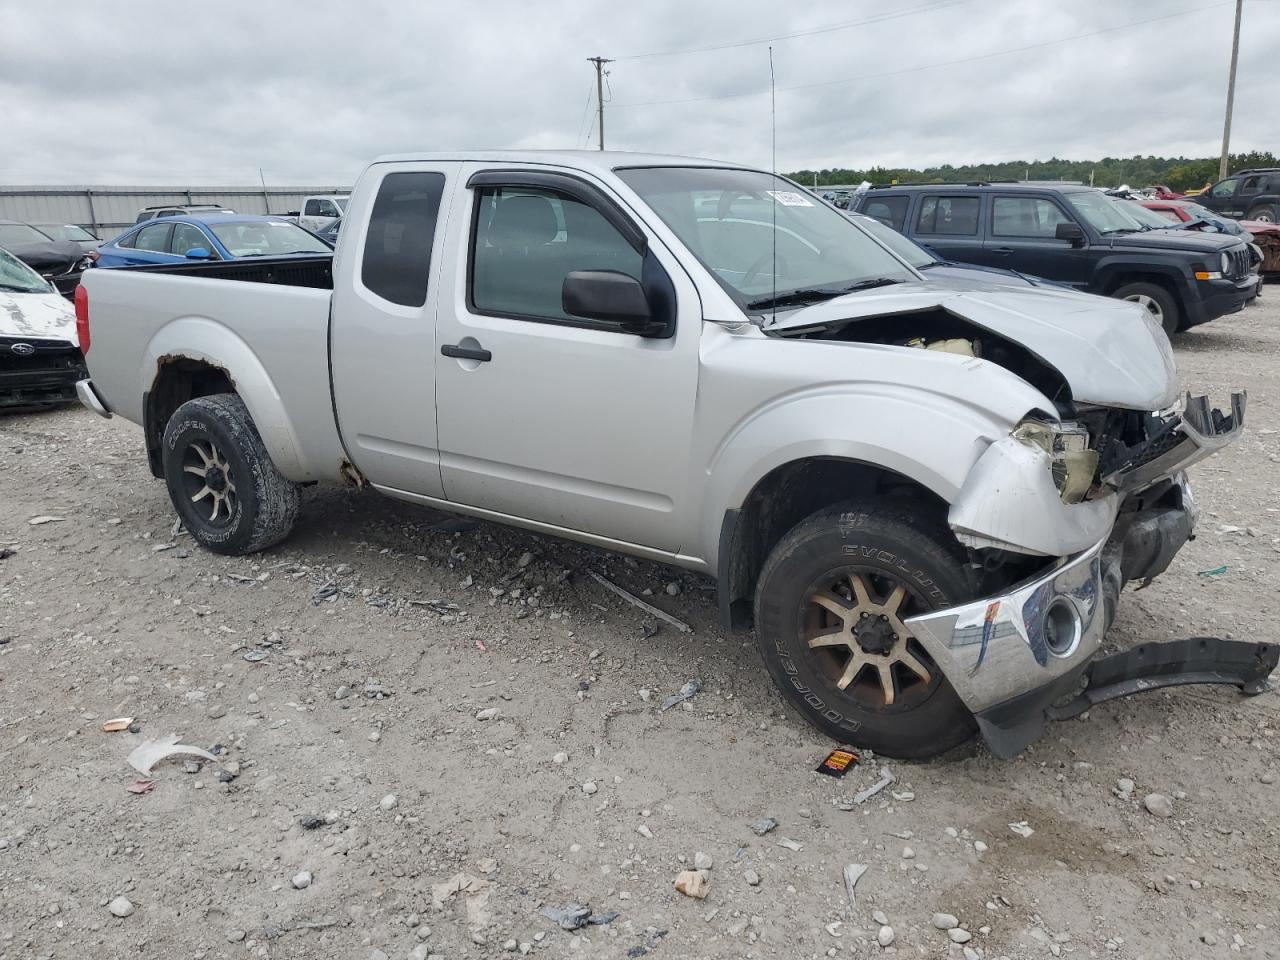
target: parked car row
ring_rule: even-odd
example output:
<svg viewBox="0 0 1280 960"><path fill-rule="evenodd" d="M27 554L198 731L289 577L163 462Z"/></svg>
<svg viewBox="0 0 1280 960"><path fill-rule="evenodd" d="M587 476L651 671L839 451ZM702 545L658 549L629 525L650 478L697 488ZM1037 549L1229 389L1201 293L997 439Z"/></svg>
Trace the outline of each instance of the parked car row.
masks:
<svg viewBox="0 0 1280 960"><path fill-rule="evenodd" d="M278 218L210 212L150 220L101 245L97 267L102 268L177 262L184 260L231 260L249 257L268 257L310 256L332 253L332 246L293 222Z"/></svg>

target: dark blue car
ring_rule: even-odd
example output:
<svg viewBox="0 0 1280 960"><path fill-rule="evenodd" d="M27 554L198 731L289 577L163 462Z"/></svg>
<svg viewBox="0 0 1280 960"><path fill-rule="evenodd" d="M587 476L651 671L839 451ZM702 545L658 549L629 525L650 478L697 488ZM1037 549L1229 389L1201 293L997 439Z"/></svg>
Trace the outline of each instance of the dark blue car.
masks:
<svg viewBox="0 0 1280 960"><path fill-rule="evenodd" d="M252 257L312 256L331 253L333 249L318 237L294 223L280 218L220 213L161 218L144 222L99 247L98 267L118 267L142 264L176 263L186 260L231 260Z"/></svg>

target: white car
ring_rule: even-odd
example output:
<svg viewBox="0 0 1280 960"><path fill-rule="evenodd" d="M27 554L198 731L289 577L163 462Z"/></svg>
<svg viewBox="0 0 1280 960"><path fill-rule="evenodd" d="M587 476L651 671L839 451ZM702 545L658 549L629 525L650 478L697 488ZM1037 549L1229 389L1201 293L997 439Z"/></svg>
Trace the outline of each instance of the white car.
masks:
<svg viewBox="0 0 1280 960"><path fill-rule="evenodd" d="M305 197L300 215L296 218L299 225L313 232L319 232L343 216L350 198L349 195L317 195Z"/></svg>
<svg viewBox="0 0 1280 960"><path fill-rule="evenodd" d="M0 408L37 406L76 400L76 384L85 374L74 312L66 299L35 271L5 250L0 249Z"/></svg>

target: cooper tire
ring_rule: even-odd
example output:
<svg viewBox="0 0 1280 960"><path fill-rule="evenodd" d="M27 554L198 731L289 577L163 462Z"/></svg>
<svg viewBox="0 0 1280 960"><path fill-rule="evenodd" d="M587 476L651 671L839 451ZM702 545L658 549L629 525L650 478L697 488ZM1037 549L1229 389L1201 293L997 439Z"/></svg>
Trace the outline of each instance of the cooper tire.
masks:
<svg viewBox="0 0 1280 960"><path fill-rule="evenodd" d="M1138 282L1121 286L1113 292L1112 297L1139 303L1159 322L1166 334L1171 337L1181 328L1181 314L1176 300L1168 290L1154 283Z"/></svg>
<svg viewBox="0 0 1280 960"><path fill-rule="evenodd" d="M299 487L278 472L245 405L238 395L227 393L193 399L180 406L166 426L162 447L164 474L170 497L183 524L197 542L215 553L241 555L262 550L287 537L296 519L300 503Z"/></svg>
<svg viewBox="0 0 1280 960"><path fill-rule="evenodd" d="M965 574L963 552L945 525L903 504L878 504L874 507L848 503L828 508L802 521L779 541L766 560L757 585L755 601L756 635L765 664L780 691L810 723L839 742L859 745L898 759L940 755L972 737L976 721L938 668L913 638L895 633L892 643L915 665L907 671L889 659L894 651L862 655L859 647L813 646L835 636L843 626L820 628L814 637L815 585L833 583L837 601L856 601L856 590L840 596L843 579L861 578L865 594L890 602L901 584L910 604L899 608L902 618L971 600ZM839 684L859 656L871 661L842 689ZM893 688L905 684L888 699L880 667L888 660ZM930 674L928 682L914 673L917 665ZM850 635L858 645L865 642L857 632ZM853 621L861 628L862 614Z"/></svg>

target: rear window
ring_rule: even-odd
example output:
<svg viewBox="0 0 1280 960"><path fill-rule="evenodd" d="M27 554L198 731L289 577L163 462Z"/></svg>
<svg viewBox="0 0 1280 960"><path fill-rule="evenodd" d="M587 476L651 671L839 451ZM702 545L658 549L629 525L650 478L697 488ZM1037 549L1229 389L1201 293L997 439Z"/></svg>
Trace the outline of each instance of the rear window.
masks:
<svg viewBox="0 0 1280 960"><path fill-rule="evenodd" d="M916 224L916 233L944 235L977 235L980 204L980 198L976 196L926 196L922 200Z"/></svg>
<svg viewBox="0 0 1280 960"><path fill-rule="evenodd" d="M901 232L904 228L909 204L909 198L905 196L874 196L866 200L861 212Z"/></svg>
<svg viewBox="0 0 1280 960"><path fill-rule="evenodd" d="M429 279L429 269L438 214L446 176L436 172L389 173L381 183L370 218L364 249L361 278L367 289L390 302L418 308L425 303Z"/></svg>

